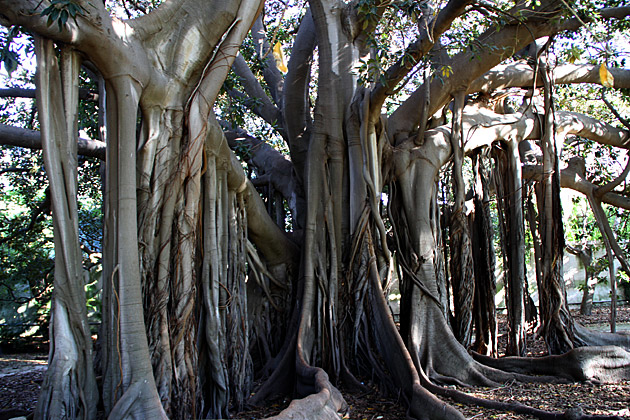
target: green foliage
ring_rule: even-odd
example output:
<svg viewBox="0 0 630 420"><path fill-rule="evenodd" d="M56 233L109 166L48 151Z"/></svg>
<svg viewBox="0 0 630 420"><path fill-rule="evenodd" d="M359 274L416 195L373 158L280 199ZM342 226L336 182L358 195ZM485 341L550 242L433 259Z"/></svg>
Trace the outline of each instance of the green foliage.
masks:
<svg viewBox="0 0 630 420"><path fill-rule="evenodd" d="M590 209L586 198L580 195L572 196L572 207L564 211L570 213L565 224L565 236L568 243L573 244L587 242L601 242L601 236L594 217Z"/></svg>
<svg viewBox="0 0 630 420"><path fill-rule="evenodd" d="M577 45L573 45L565 50L563 53L564 59L568 62L573 64L574 63L582 57L582 56L585 52L583 48Z"/></svg>
<svg viewBox="0 0 630 420"><path fill-rule="evenodd" d="M0 260L3 268L0 272L0 322L5 325L0 331L1 336L25 333L29 328L24 325L15 325L42 321L41 316L45 316L47 310L46 305L50 298L52 277L54 265L54 253L52 245L52 222L47 211L34 218L39 203L43 198L43 191L38 191L37 180L22 174L10 174L14 176L5 176L2 176L2 188L0 194Z"/></svg>
<svg viewBox="0 0 630 420"><path fill-rule="evenodd" d="M0 265L3 269L0 273L0 337L11 338L18 336L48 335L48 318L54 273L54 248L50 204L47 200L48 181L41 151L2 146L0 150ZM99 287L102 227L100 163L97 159L79 156L78 165L79 237L87 276L90 280L86 286L90 321L98 321L100 317L100 291ZM21 98L2 98L0 102L0 123L37 130L36 108L33 99ZM89 137L98 138L97 103L82 100L79 107L79 128ZM34 88L33 74L28 71L29 65L14 71L10 79L5 78L5 87ZM22 59L26 61L32 52L32 46L29 39L15 35L11 48L19 49ZM79 86L92 91L96 90L96 84L82 71Z"/></svg>
<svg viewBox="0 0 630 420"><path fill-rule="evenodd" d="M83 15L87 14L87 10L79 4L71 0L52 0L50 5L41 12L41 16L44 17L48 16L47 25L50 26L56 21L59 29L60 33L65 26L69 18L72 18L76 23L76 17L79 15Z"/></svg>
<svg viewBox="0 0 630 420"><path fill-rule="evenodd" d="M13 39L18 35L19 31L18 26L13 26L5 32L5 27L0 33L0 58L5 70L9 76L16 70L19 64L19 52L11 48Z"/></svg>
<svg viewBox="0 0 630 420"><path fill-rule="evenodd" d="M630 277L624 270L619 270L617 273L618 287L620 292L619 296L630 303Z"/></svg>
<svg viewBox="0 0 630 420"><path fill-rule="evenodd" d="M566 162L573 157L580 157L584 160L586 167L586 173L591 174L589 180L599 185L609 182L618 176L624 169L624 162L627 152L611 146L602 144L580 137L573 137L567 142L563 152L562 159ZM559 86L556 90L556 103L559 109L585 114L620 128L622 123L616 120L601 98L603 88L592 85L570 85L568 86ZM610 90L606 93L606 97L620 114L627 117L630 113L630 103L624 93L614 90Z"/></svg>
<svg viewBox="0 0 630 420"><path fill-rule="evenodd" d="M565 225L565 234L568 242L573 244L580 243L589 243L594 251L601 250L604 246L602 236L595 219L588 205L586 198L577 196L572 199L571 213ZM629 255L630 249L630 225L628 221L628 211L607 205L603 207L611 227L619 244L622 248L624 255ZM594 258L589 269L599 284L609 284L609 263L606 252L598 258ZM630 285L628 281L628 274L618 269L616 273L619 289L624 290L623 295L626 299L630 298ZM586 285L579 285L578 289L582 290Z"/></svg>
<svg viewBox="0 0 630 420"><path fill-rule="evenodd" d="M2 186L0 193L0 263L4 269L0 273L0 324L26 324L38 323L45 331L53 281L54 263L53 229L49 203L46 196L47 182L41 163L41 153L27 151L18 148L2 149L3 154L16 157L10 164L31 165L30 171L22 172L5 172L0 178ZM84 256L84 266L92 279L88 288L88 298L89 310L93 318L98 319L100 310L96 279L100 270L102 223L99 185L93 181L98 179L98 165L91 159L84 159L79 169L81 181L79 192L79 236ZM31 328L25 325L2 328L0 335L17 335L25 333Z"/></svg>
<svg viewBox="0 0 630 420"><path fill-rule="evenodd" d="M27 60L33 55L33 48L31 36L22 32L19 27L15 26L8 28L0 25L0 61L7 75L11 78L13 74L19 67L25 59Z"/></svg>

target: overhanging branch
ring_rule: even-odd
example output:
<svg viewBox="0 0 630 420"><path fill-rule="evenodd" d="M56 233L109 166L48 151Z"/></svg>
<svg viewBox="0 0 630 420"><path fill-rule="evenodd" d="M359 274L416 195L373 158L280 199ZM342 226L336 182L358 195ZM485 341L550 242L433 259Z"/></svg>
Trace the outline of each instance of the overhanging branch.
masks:
<svg viewBox="0 0 630 420"><path fill-rule="evenodd" d="M13 97L30 98L35 98L36 93L35 89L23 88L9 88L5 89L0 89L0 98L9 98ZM89 91L89 89L79 89L79 99L93 101L95 102L98 101L98 94L93 92Z"/></svg>
<svg viewBox="0 0 630 420"><path fill-rule="evenodd" d="M512 87L532 87L534 80L534 69L524 61L520 61L513 64L503 65L497 66L472 82L468 89L467 93L482 92L489 92L499 89L504 89ZM579 65L577 64L564 64L558 66L553 69L553 76L555 84L567 84L588 83L601 84L601 80L599 74L599 66L588 64ZM615 88L630 88L630 70L618 68L609 68L610 73L613 75ZM542 86L542 82L539 77L537 84L538 86Z"/></svg>
<svg viewBox="0 0 630 420"><path fill-rule="evenodd" d="M231 89L228 93L232 96L242 100L245 105L271 125L276 126L282 123L280 110L273 104L251 70L243 57L239 54L235 59L231 69L240 79L246 94Z"/></svg>
<svg viewBox="0 0 630 420"><path fill-rule="evenodd" d="M578 170L575 163L570 163L568 167L562 170L560 176L560 183L562 188L568 188L583 194L586 196L594 192L599 186L588 181ZM601 196L601 201L614 206L628 210L630 210L630 198L614 192L607 192ZM523 178L539 181L542 180L543 172L541 165L523 165Z"/></svg>
<svg viewBox="0 0 630 420"><path fill-rule="evenodd" d="M40 150L42 149L42 144L41 135L39 131L20 128L4 124L0 124L0 144ZM78 153L83 156L94 157L104 161L106 157L106 144L101 141L83 138L79 138L78 143Z"/></svg>
<svg viewBox="0 0 630 420"><path fill-rule="evenodd" d="M473 2L470 0L450 0L448 4L442 9L435 19L435 24L431 23L433 27L433 36L425 32L413 43L407 47L402 57L387 70L384 76L384 82L380 82L376 85L371 94L371 106L380 112L380 108L387 96L393 93L398 83L403 80L410 70L414 68L422 57L427 54L434 44L434 40L438 38L443 33L450 28L453 21L463 13L468 5Z"/></svg>
<svg viewBox="0 0 630 420"><path fill-rule="evenodd" d="M558 23L556 19L552 19L555 15L555 11L551 14L545 9L545 17L536 16L537 10L522 8L520 12L516 10L511 11L513 15L520 13L533 15L521 23L508 24L499 31L492 29L479 36L477 41L483 45L494 45L491 49L466 50L454 56L448 64L454 69L454 75L444 80L437 80L432 81L429 115L433 114L448 102L452 93L456 90L472 85L487 72L538 38L552 35L564 30L570 29L568 25L580 25L575 19L563 20ZM421 86L389 117L389 132L398 141L405 137L419 125L417 109L421 109L424 100L423 87ZM617 19L628 15L630 7L611 9L604 9L600 11L602 17L610 19ZM592 71L586 76L592 80L596 75ZM621 80L627 76L620 75ZM542 8L547 7L543 3Z"/></svg>

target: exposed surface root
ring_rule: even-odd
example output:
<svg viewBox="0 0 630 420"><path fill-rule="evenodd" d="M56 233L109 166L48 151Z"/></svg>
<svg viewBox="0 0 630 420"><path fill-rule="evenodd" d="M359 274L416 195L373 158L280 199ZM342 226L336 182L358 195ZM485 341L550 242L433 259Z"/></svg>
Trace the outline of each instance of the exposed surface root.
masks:
<svg viewBox="0 0 630 420"><path fill-rule="evenodd" d="M609 383L630 379L630 352L615 346L607 346L603 347L582 347L574 349L564 354L533 358L506 357L499 359L493 359L482 355L474 354L476 360L486 365L511 372L536 375L540 374L553 375L575 381L585 381L589 380L598 382Z"/></svg>
<svg viewBox="0 0 630 420"><path fill-rule="evenodd" d="M289 406L279 414L270 418L277 420L302 419L314 420L339 419L348 408L346 403L338 389L333 386L330 382L327 373L320 368L304 367L305 375L300 375L300 379L298 387L306 390L312 388L316 391L302 399L296 399L291 402Z"/></svg>
<svg viewBox="0 0 630 420"><path fill-rule="evenodd" d="M437 398L420 384L420 379L411 357L404 344L400 335L397 330L387 305L374 262L370 271L370 284L372 288L371 299L374 308L373 315L373 330L376 337L376 342L388 368L399 386L410 400L408 416L420 419L464 419L463 415L453 407Z"/></svg>
<svg viewBox="0 0 630 420"><path fill-rule="evenodd" d="M493 387L509 381L532 382L558 382L558 378L554 376L527 376L519 372L506 371L490 363L479 363L457 342L439 309L434 303L425 297L418 295L415 312L418 317L415 323L416 327L412 329L412 334L409 347L412 356L417 367L423 370L432 382L444 385L479 386ZM550 375L541 371L540 375Z"/></svg>
<svg viewBox="0 0 630 420"><path fill-rule="evenodd" d="M588 346L617 346L625 348L626 350L630 350L630 335L620 332L614 333L595 331L583 326L576 322L575 325L575 335L577 339L583 342Z"/></svg>
<svg viewBox="0 0 630 420"><path fill-rule="evenodd" d="M157 396L156 388L150 384L148 380L141 380L132 383L130 387L125 392L118 400L109 414L109 418L113 419L134 418L148 418L145 416L150 415L150 418L157 418L167 419L164 411L155 409L154 401Z"/></svg>

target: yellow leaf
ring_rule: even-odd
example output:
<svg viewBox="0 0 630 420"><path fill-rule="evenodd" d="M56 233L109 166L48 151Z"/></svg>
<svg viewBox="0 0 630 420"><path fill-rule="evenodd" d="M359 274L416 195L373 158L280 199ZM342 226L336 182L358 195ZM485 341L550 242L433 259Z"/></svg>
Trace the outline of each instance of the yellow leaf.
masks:
<svg viewBox="0 0 630 420"><path fill-rule="evenodd" d="M604 63L602 63L599 70L600 80L602 85L606 87L612 88L614 85L614 79L612 75L609 71Z"/></svg>
<svg viewBox="0 0 630 420"><path fill-rule="evenodd" d="M282 72L287 73L288 69L286 65L285 57L280 42L277 42L274 47L273 50L273 54L276 64L277 68Z"/></svg>

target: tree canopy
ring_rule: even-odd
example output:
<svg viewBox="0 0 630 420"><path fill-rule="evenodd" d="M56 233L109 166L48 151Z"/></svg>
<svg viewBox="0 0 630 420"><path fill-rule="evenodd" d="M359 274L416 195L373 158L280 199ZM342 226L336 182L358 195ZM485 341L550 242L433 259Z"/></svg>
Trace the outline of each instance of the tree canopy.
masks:
<svg viewBox="0 0 630 420"><path fill-rule="evenodd" d="M626 62L630 8L613 1L444 1L312 0L308 2L195 0L144 1L0 0L3 68L18 75L18 65L34 53L36 75L3 91L3 97L36 99L29 114L24 101L7 100L0 127L0 144L40 149L47 179L24 193L35 225L41 221L35 202L49 200L54 236L49 368L36 411L36 418L96 418L98 410L110 418L225 418L248 405L266 404L277 395L288 395L293 401L277 418L341 418L349 410L340 390L362 391L362 378L374 378L382 392L400 396L412 419L464 419L462 414L440 396L548 418L576 418L576 413L551 413L509 402L489 402L449 388L449 384L491 386L508 381L614 381L630 379L630 341L626 335L594 333L576 323L568 310L562 264L565 241L560 192L565 187L585 195L607 251L611 281L615 285L614 259L630 274L623 250L602 206L630 209L626 178L630 168L628 110L629 71ZM87 319L85 238L77 196L99 194L85 185L102 187L102 239L95 248L102 257L101 325L95 347ZM524 357L526 320L536 316L526 286L525 251L529 239L534 251L539 302L539 334L544 337L550 355L533 362ZM503 266L509 324L508 358L496 359L496 254ZM387 297L395 286L400 292L400 309L395 322ZM21 163L11 166L3 156L3 172L30 168ZM101 176L85 157L102 160Z"/></svg>

